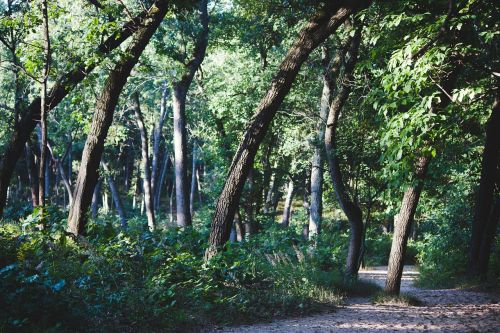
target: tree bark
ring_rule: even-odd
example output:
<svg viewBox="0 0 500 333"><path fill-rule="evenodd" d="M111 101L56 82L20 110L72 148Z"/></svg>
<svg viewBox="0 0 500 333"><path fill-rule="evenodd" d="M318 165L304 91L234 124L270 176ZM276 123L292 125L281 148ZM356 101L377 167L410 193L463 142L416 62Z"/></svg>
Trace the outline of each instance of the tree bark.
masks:
<svg viewBox="0 0 500 333"><path fill-rule="evenodd" d="M165 183L167 172L169 168L170 164L170 160L169 155L167 150L165 149L162 163L161 167L161 171L160 175L158 179L155 195L155 207L157 207L158 212L161 204L161 196L163 188Z"/></svg>
<svg viewBox="0 0 500 333"><path fill-rule="evenodd" d="M286 199L284 205L281 222L281 226L288 227L290 223L292 208L293 197L295 193L294 184L293 180L291 178L288 183L287 194Z"/></svg>
<svg viewBox="0 0 500 333"><path fill-rule="evenodd" d="M413 177L416 185L411 186L405 191L400 210L395 219L393 238L389 260L387 276L385 287L386 292L393 294L399 294L402 274L404 265L404 259L409 235L414 216L427 172L428 166L431 160L430 156L420 156L416 162L415 169Z"/></svg>
<svg viewBox="0 0 500 333"><path fill-rule="evenodd" d="M98 167L101 159L105 141L108 130L112 122L114 110L118 101L119 96L133 68L153 34L161 22L167 11L168 7L168 1L161 2L161 1L151 7L141 27L134 36L125 53L110 73L106 81L101 95L97 103L90 131L82 155L81 164L74 192L74 202L71 208L68 221L68 227L70 232L77 235L85 232L86 214L90 206L92 194L98 177Z"/></svg>
<svg viewBox="0 0 500 333"><path fill-rule="evenodd" d="M496 230L491 230L487 227L495 200L494 196L495 188L499 172L500 154L500 97L496 95L491 115L486 126L486 133L485 144L482 156L480 184L476 202L473 222L471 236L469 255L468 272L469 276L484 277L487 272L487 264L481 256L489 255L485 249L490 248L489 239L490 239L489 232L495 233ZM484 239L487 244L482 244ZM482 247L485 250L481 251Z"/></svg>
<svg viewBox="0 0 500 333"><path fill-rule="evenodd" d="M206 260L210 259L216 252L220 250L228 240L232 223L239 201L243 187L259 146L263 139L271 122L291 87L303 63L312 51L341 25L349 15L355 12L363 6L367 6L371 1L354 1L347 5L335 1L334 3L330 2L314 16L310 23L304 27L283 61L265 97L261 100L256 113L252 118L234 157L223 189L216 206L214 217L212 221L209 247L206 252Z"/></svg>
<svg viewBox="0 0 500 333"><path fill-rule="evenodd" d="M186 121L185 110L187 93L196 72L199 68L205 56L206 49L208 42L208 19L207 0L201 0L199 8L200 14L199 19L203 28L197 39L193 52L192 57L187 64L184 72L180 80L173 83L173 115L174 145L176 188L176 208L177 222L178 226L183 227L192 225L189 202L189 191L187 175L188 160L187 151L187 144Z"/></svg>
<svg viewBox="0 0 500 333"><path fill-rule="evenodd" d="M148 142L147 132L144 124L143 117L140 107L139 95L137 92L132 95L133 100L135 116L141 139L141 173L143 184L143 189L148 226L150 231L155 231L155 216L153 198L151 184L151 179L150 166Z"/></svg>
<svg viewBox="0 0 500 333"><path fill-rule="evenodd" d="M24 146L35 127L39 123L41 107L41 98L39 97L32 101L23 113L23 117L21 118L15 131L7 145L0 163L0 216L2 216L5 205L7 190L16 164L23 151ZM74 67L60 78L48 93L45 103L47 108L47 112L56 107L99 63L99 61L92 62L89 64L84 63L86 59L74 59ZM102 43L96 47L96 53L105 56L118 47L127 39L142 27L149 12L148 10L144 10L135 17L123 25L121 29L110 36ZM162 0L158 0L154 3L162 3L161 6L168 6L168 1Z"/></svg>
<svg viewBox="0 0 500 333"><path fill-rule="evenodd" d="M325 146L330 174L337 199L341 208L347 217L350 227L350 233L348 253L346 261L345 275L348 280L357 276L363 229L362 212L360 208L350 196L347 188L344 182L338 154L336 150L337 146L336 131L338 124L340 113L349 96L353 79L353 75L360 43L361 39L361 31L362 27L358 27L355 31L353 37L348 40L347 47L347 59L344 63L344 73L340 80L340 86L337 95L330 105L325 132Z"/></svg>
<svg viewBox="0 0 500 333"><path fill-rule="evenodd" d="M120 219L120 223L122 228L127 228L127 222L124 208L120 197L119 192L113 177L110 174L110 170L107 163L101 160L101 165L106 173L105 177L108 183L114 204Z"/></svg>
<svg viewBox="0 0 500 333"><path fill-rule="evenodd" d="M194 203L195 193L197 189L197 180L196 176L197 168L197 149L196 142L193 142L192 159L192 171L191 176L190 197L190 212L191 216L193 216L194 208Z"/></svg>

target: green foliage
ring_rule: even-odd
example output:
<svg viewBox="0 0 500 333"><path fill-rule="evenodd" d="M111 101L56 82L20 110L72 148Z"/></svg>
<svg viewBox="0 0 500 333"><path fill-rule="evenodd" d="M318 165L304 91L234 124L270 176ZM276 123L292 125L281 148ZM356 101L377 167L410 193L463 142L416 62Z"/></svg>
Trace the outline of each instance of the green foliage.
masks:
<svg viewBox="0 0 500 333"><path fill-rule="evenodd" d="M344 295L341 270L332 263L326 266L309 254L309 243L302 241L295 232L276 226L269 226L266 231L248 241L228 245L227 251L216 256L206 265L203 260L207 234L192 229L184 230L172 229L152 234L135 227L133 220L128 231L119 230L107 221L93 222L86 237L77 240L67 237L63 228L65 219L53 210L44 220L44 230L38 231L41 220L37 212L24 219L22 223L3 223L0 228L0 248L3 252L0 273L1 309L7 309L0 314L0 330L43 331L114 331L118 328L129 330L173 331L186 330L201 324L232 323L284 315L305 313L321 307L339 304Z"/></svg>

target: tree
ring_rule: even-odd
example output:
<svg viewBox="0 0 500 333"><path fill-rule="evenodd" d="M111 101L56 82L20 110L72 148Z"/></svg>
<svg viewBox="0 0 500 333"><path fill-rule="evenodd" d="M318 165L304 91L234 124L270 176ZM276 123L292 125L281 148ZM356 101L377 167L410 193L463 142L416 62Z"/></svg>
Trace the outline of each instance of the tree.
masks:
<svg viewBox="0 0 500 333"><path fill-rule="evenodd" d="M207 259L211 258L228 241L232 222L242 190L258 148L266 133L268 127L286 95L289 91L293 82L299 71L302 64L313 50L340 26L349 15L368 5L370 1L360 1L346 5L339 3L331 3L317 13L312 19L301 31L298 38L288 52L271 84L271 86L266 95L261 101L254 116L250 122L243 138L233 159L227 179L216 206L215 214L212 222L208 248L206 254Z"/></svg>
<svg viewBox="0 0 500 333"><path fill-rule="evenodd" d="M68 219L68 228L71 233L78 235L85 232L86 218L98 176L98 168L101 158L107 133L112 121L114 111L120 94L133 68L153 34L160 24L168 9L168 1L159 1L151 6L140 27L133 37L132 42L108 76L100 97L97 103L90 131L87 138L82 156L82 160L74 192L74 200Z"/></svg>
<svg viewBox="0 0 500 333"><path fill-rule="evenodd" d="M173 100L174 142L174 162L176 187L176 208L177 224L182 227L190 226L192 222L191 218L189 200L189 190L187 174L188 162L187 147L186 118L185 111L187 94L195 73L199 68L204 58L208 42L208 11L207 6L208 0L201 0L199 6L199 18L202 26L202 30L198 35L191 59L189 59L185 66L184 72L180 80L173 82L173 92L172 96Z"/></svg>
<svg viewBox="0 0 500 333"><path fill-rule="evenodd" d="M133 105L137 126L138 127L141 139L141 174L143 182L143 186L144 198L149 230L154 232L155 226L155 216L153 200L153 193L151 183L151 172L149 154L148 138L140 106L139 95L136 91L132 97L133 101Z"/></svg>

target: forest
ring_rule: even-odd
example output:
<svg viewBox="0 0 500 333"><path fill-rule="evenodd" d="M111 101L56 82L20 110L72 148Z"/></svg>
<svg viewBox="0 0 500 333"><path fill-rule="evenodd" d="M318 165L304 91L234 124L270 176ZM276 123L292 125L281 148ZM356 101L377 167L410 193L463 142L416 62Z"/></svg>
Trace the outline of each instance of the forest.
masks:
<svg viewBox="0 0 500 333"><path fill-rule="evenodd" d="M0 0L0 332L404 332L408 331L495 332L500 326L500 231L500 2L492 0L350 0Z"/></svg>

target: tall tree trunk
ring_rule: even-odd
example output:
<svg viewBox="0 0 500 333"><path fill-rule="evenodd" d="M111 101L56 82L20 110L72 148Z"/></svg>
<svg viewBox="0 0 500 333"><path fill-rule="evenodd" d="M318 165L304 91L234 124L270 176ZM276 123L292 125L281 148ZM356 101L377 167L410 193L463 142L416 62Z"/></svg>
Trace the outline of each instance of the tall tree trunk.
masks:
<svg viewBox="0 0 500 333"><path fill-rule="evenodd" d="M42 7L43 33L43 39L44 43L43 48L44 65L41 80L41 92L40 94L41 98L40 109L41 147L39 169L39 205L44 207L46 202L45 194L48 192L46 188L48 162L47 161L47 105L46 101L47 97L47 86L50 62L50 41L49 34L48 15L47 0L43 0L41 5Z"/></svg>
<svg viewBox="0 0 500 333"><path fill-rule="evenodd" d="M311 165L311 176L310 180L311 186L310 210L309 220L308 235L309 239L313 239L320 233L322 216L323 170L324 163L323 158L325 126L328 114L331 95L331 85L332 81L329 76L329 67L330 59L328 47L323 46L322 51L322 63L324 71L323 78L323 88L320 103L320 107L319 118L316 125L317 136L314 143L314 148Z"/></svg>
<svg viewBox="0 0 500 333"><path fill-rule="evenodd" d="M150 231L155 231L155 216L151 183L150 162L149 158L148 141L147 132L144 124L143 117L140 107L139 96L137 92L133 94L133 99L135 116L141 139L141 171L143 184L143 188L145 204L146 213L148 222L148 226Z"/></svg>
<svg viewBox="0 0 500 333"><path fill-rule="evenodd" d="M472 227L468 268L468 272L470 276L484 276L487 272L487 266L480 254L485 255L485 251L481 251L481 247L490 248L490 244L482 244L483 240L488 240L489 238L487 227L490 217L495 199L494 197L495 185L499 176L500 150L500 97L496 95L492 111L486 127L486 133L485 144L482 156L479 190L477 197ZM491 231L496 233L496 230Z"/></svg>
<svg viewBox="0 0 500 333"><path fill-rule="evenodd" d="M6 201L7 190L16 164L23 151L25 144L33 130L39 122L41 109L41 98L37 96L29 105L23 113L17 127L5 149L2 157L0 161L0 216L2 216ZM57 106L100 62L99 60L88 63L88 59L73 59L74 66L57 81L47 95L45 102L47 112ZM96 47L96 54L105 56L118 47L135 32L142 27L141 23L148 14L148 10L144 10L131 20L124 24L122 28L111 35L102 43ZM162 6L168 6L167 1L162 0L158 0L154 3L162 2Z"/></svg>
<svg viewBox="0 0 500 333"><path fill-rule="evenodd" d="M491 254L491 248L496 235L496 232L500 217L500 195L497 193L495 201L493 204L488 222L483 233L483 238L481 243L481 247L479 252L478 267L478 274L481 278L485 279L487 276L490 256Z"/></svg>
<svg viewBox="0 0 500 333"><path fill-rule="evenodd" d="M233 218L236 211L244 184L260 144L264 137L271 122L291 87L303 63L308 57L310 53L342 24L348 16L363 6L367 6L371 1L354 1L347 5L337 2L330 2L312 18L311 22L304 27L283 61L265 97L261 100L256 113L252 118L234 157L223 189L216 206L214 217L212 221L209 243L205 258L208 259L221 249L228 240Z"/></svg>
<svg viewBox="0 0 500 333"><path fill-rule="evenodd" d="M141 26L134 36L126 51L109 75L106 81L101 95L97 103L92 123L84 149L77 181L74 193L74 202L70 211L68 222L69 231L76 235L84 233L86 221L86 214L90 206L92 194L98 177L98 167L101 159L105 141L108 130L112 122L114 110L118 101L119 96L133 68L153 34L161 22L167 11L169 2L165 1L153 5L143 21Z"/></svg>
<svg viewBox="0 0 500 333"><path fill-rule="evenodd" d="M395 224L391 249L389 260L385 289L388 293L395 294L399 294L402 274L404 265L404 259L406 251L407 243L412 223L427 172L428 166L431 160L430 156L421 156L416 162L415 169L413 177L417 184L408 188L405 192L400 210L395 219Z"/></svg>
<svg viewBox="0 0 500 333"><path fill-rule="evenodd" d="M168 111L166 103L167 99L168 89L166 85L163 86L162 92L160 108L160 117L157 124L155 126L153 132L153 152L152 156L151 177L151 187L154 198L154 209L159 212L159 202L160 194L159 196L161 185L162 187L161 176L157 174L159 170L160 148L161 141L162 136L162 132L164 124ZM166 154L166 148L165 151Z"/></svg>
<svg viewBox="0 0 500 333"><path fill-rule="evenodd" d="M295 194L294 183L292 179L290 179L288 183L287 190L287 194L286 199L284 205L282 216L281 223L282 226L287 227L289 226L292 210L293 195Z"/></svg>
<svg viewBox="0 0 500 333"><path fill-rule="evenodd" d="M264 213L269 214L274 214L275 212L275 201L277 185L277 179L276 181L278 170L278 165L277 160L274 164L272 172L270 178L269 186L266 195L264 206Z"/></svg>
<svg viewBox="0 0 500 333"><path fill-rule="evenodd" d="M102 181L100 180L98 180L93 192L93 194L91 206L91 215L93 219L96 219L98 215L99 202L100 194L101 196L101 191Z"/></svg>
<svg viewBox="0 0 500 333"><path fill-rule="evenodd" d="M254 175L255 169L251 166L247 179L247 198L244 206L245 210L245 230L248 237L255 235L258 229L255 218L255 214L254 199L255 199L254 192Z"/></svg>
<svg viewBox="0 0 500 333"><path fill-rule="evenodd" d="M356 277L358 270L358 263L360 254L363 228L362 213L361 209L352 199L344 182L338 154L336 150L337 146L336 131L338 124L340 113L349 96L353 79L353 74L357 58L361 37L361 27L358 27L355 31L353 36L347 44L347 59L344 64L344 73L340 80L340 86L337 95L330 105L326 126L325 135L325 146L330 174L337 199L341 208L347 217L350 227L350 234L348 252L346 263L345 276L349 279Z"/></svg>
<svg viewBox="0 0 500 333"><path fill-rule="evenodd" d="M189 191L187 175L187 170L188 164L186 122L185 110L187 93L196 72L199 68L205 56L206 49L208 42L208 21L207 0L201 0L199 8L200 15L199 18L203 28L197 39L196 44L193 50L192 58L188 61L183 74L180 80L173 83L173 114L174 146L176 186L176 205L177 225L183 227L192 225L189 202Z"/></svg>
<svg viewBox="0 0 500 333"><path fill-rule="evenodd" d="M127 228L127 222L124 208L120 197L119 192L113 177L111 176L109 167L107 163L101 160L101 165L106 173L105 176L108 183L114 204L120 219L120 223L122 228Z"/></svg>

